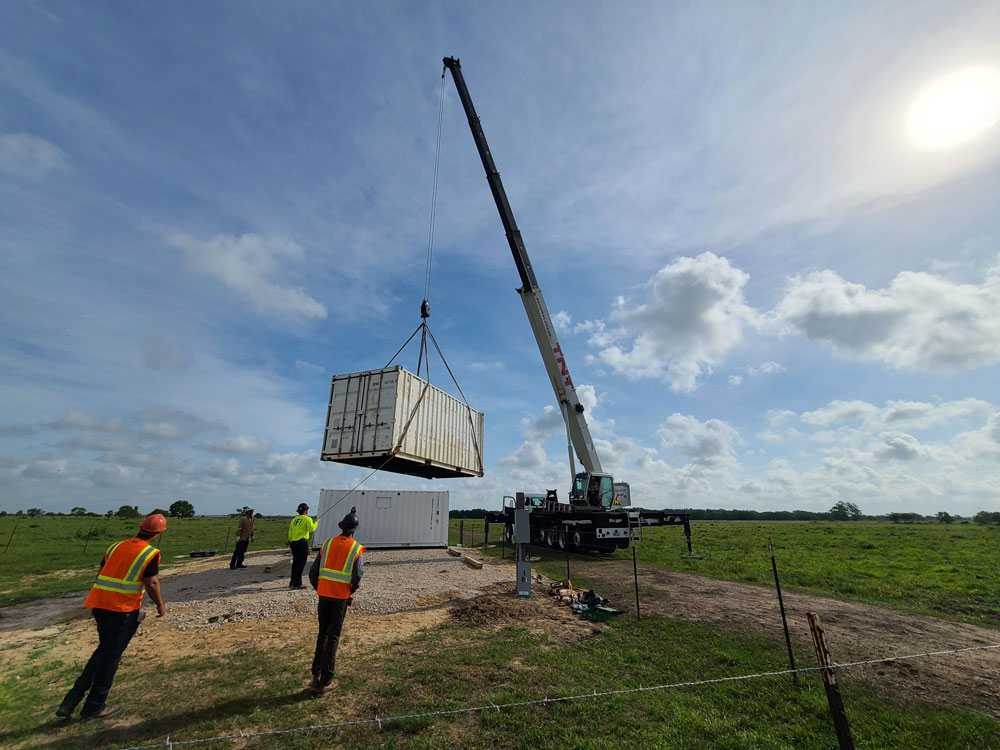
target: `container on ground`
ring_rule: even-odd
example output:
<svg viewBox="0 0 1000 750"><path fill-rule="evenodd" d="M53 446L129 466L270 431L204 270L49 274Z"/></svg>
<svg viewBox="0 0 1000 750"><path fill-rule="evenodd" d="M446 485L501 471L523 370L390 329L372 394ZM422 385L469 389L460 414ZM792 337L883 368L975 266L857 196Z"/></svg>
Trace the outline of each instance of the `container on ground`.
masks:
<svg viewBox="0 0 1000 750"><path fill-rule="evenodd" d="M399 366L333 376L331 386L321 459L397 473L430 478L483 477L482 453L484 426L483 414L472 409L468 405Z"/></svg>
<svg viewBox="0 0 1000 750"><path fill-rule="evenodd" d="M368 548L419 547L447 547L449 508L449 493L445 491L355 490L324 490L320 492L318 524L314 537L314 545L320 545L327 539L340 533L338 522L355 506L360 525L355 537Z"/></svg>

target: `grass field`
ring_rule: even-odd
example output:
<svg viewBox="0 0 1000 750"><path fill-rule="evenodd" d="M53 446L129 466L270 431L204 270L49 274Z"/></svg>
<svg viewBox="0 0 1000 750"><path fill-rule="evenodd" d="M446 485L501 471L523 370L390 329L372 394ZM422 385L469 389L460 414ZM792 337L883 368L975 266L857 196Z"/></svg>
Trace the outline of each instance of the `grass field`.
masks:
<svg viewBox="0 0 1000 750"><path fill-rule="evenodd" d="M303 694L315 632L311 618L298 621L279 635L213 658L199 654L171 659L169 643L153 669L126 654L114 686L115 700L126 704L127 724L58 724L50 714L81 668L85 656L68 657L56 639L43 640L0 665L0 746L57 750L122 747L237 733L414 714L646 686L707 680L783 669L786 662L783 642L655 617L635 621L620 616L584 642L572 644L517 624L483 629L450 622L384 646L358 651L346 630L345 651L356 657L337 659L341 691L318 701ZM426 718L256 738L247 745L256 748L505 748L834 748L836 743L820 678L811 672L794 685L786 675ZM644 563L734 580L772 583L765 539L772 535L785 586L997 624L997 530L972 526L899 526L873 523L697 522L693 524L695 551L705 559L687 562L681 528L656 529L637 547ZM23 518L0 570L5 602L88 587L104 546L131 533L136 523L105 519ZM860 673L844 670L839 677L857 748L1000 748L1000 721L947 704L906 703L864 682ZM161 545L167 566L186 562L173 556L204 548L223 550L227 530L235 529L235 519L171 520ZM288 520L258 519L256 549L282 547ZM465 520L466 543L482 543L482 521ZM102 534L83 551L84 535L95 522ZM979 600L973 613L954 608L965 597ZM13 520L0 518L0 541L6 543ZM562 575L559 562L542 566L553 578ZM452 541L457 542L458 522L451 521ZM74 576L59 572L82 568L91 570ZM255 629L248 625L246 641L254 641ZM205 747L233 747L225 741Z"/></svg>
<svg viewBox="0 0 1000 750"><path fill-rule="evenodd" d="M129 711L128 727L77 723L65 728L51 720L51 712L81 666L64 660L54 643L36 649L25 663L2 668L0 683L0 746L45 747L53 750L125 746L217 736L258 729L280 729L437 711L756 673L780 668L784 653L779 643L718 633L702 626L651 618L640 621L617 619L599 637L571 646L513 625L487 632L455 623L420 632L404 642L338 661L341 691L318 701L303 694L312 631L294 632L264 648L241 650L221 658L188 657L147 670L126 657L113 690ZM255 738L251 747L265 749L370 748L707 748L833 748L836 744L820 679L809 673L795 686L787 676L636 693L625 695L390 722L379 729L373 725ZM907 705L882 697L843 671L840 680L858 748L988 748L1000 745L1000 721L950 706ZM46 733L44 744L36 742L38 732ZM228 742L208 747L233 747Z"/></svg>
<svg viewBox="0 0 1000 750"><path fill-rule="evenodd" d="M721 579L774 585L766 539L772 538L782 586L790 590L836 596L928 614L942 615L974 623L1000 626L1000 526L924 524L895 524L886 522L698 521L691 522L694 551L702 560L682 560L687 548L681 527L663 527L645 530L645 539L636 546L639 561L668 569L687 571ZM465 519L465 541L483 544L483 522ZM458 543L458 519L451 519L451 541ZM491 525L491 541L500 539L501 528ZM618 551L614 556L631 558L631 551Z"/></svg>
<svg viewBox="0 0 1000 750"><path fill-rule="evenodd" d="M92 584L104 552L110 544L134 535L141 519L131 520L99 518L47 517L29 518L0 517L0 606L86 589ZM238 519L197 517L188 519L168 519L168 528L155 543L161 550L161 566L165 569L191 561L189 553L196 550L213 549L220 555L232 553ZM287 537L289 519L261 519L255 519L255 540L250 550L282 547ZM9 539L11 543L5 554L3 550Z"/></svg>

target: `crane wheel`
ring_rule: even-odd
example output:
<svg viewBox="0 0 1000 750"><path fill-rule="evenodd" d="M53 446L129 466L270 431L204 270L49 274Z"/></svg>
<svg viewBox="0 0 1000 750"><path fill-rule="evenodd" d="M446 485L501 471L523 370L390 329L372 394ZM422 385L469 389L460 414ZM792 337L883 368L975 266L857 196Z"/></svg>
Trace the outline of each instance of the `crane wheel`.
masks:
<svg viewBox="0 0 1000 750"><path fill-rule="evenodd" d="M558 534L558 545L560 550L565 551L568 545L568 537L567 532L561 530Z"/></svg>

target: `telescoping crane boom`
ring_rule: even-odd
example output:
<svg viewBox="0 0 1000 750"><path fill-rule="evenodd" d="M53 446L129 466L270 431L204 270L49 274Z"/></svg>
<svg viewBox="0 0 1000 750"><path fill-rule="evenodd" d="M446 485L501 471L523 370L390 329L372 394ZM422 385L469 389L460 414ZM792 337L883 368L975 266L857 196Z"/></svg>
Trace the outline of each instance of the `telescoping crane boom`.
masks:
<svg viewBox="0 0 1000 750"><path fill-rule="evenodd" d="M603 471L586 419L584 406L580 401L554 327L484 133L482 125L466 85L459 59L445 56L444 67L451 72L491 189L521 281L519 293L567 429L569 460L572 483L568 505L558 502L553 490L544 498L535 496L532 517L532 535L547 544L564 548L568 545L608 547L597 540L613 541L610 548L627 546L633 526L675 524L685 526L690 541L688 518L683 514L613 512L618 507L613 476ZM504 522L510 527L512 514L507 512ZM584 471L577 473L574 454Z"/></svg>

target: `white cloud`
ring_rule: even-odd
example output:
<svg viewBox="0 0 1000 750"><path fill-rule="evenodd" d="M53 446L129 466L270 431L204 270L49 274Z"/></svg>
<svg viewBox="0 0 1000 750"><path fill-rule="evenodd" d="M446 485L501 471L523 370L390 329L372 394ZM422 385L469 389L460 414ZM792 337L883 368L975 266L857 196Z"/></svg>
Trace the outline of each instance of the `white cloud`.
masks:
<svg viewBox="0 0 1000 750"><path fill-rule="evenodd" d="M716 467L734 461L734 444L740 441L738 432L722 420L710 419L701 423L694 417L674 413L658 428L656 433L661 439L663 446L674 450L681 455L691 459L691 463L703 467Z"/></svg>
<svg viewBox="0 0 1000 750"><path fill-rule="evenodd" d="M190 265L197 270L215 277L228 287L247 296L260 313L272 312L300 318L325 318L327 314L325 306L312 297L301 287L293 287L281 282L280 266L285 263L304 261L303 249L292 241L280 238L266 238L252 233L237 237L220 236L206 242L180 233L168 237L170 243L184 251Z"/></svg>
<svg viewBox="0 0 1000 750"><path fill-rule="evenodd" d="M570 314L565 311L561 310L552 316L552 321L557 331L563 333L571 331L572 321Z"/></svg>
<svg viewBox="0 0 1000 750"><path fill-rule="evenodd" d="M196 416L185 412L157 407L146 407L139 413L143 423L141 429L142 434L154 439L171 441L182 440L201 432L213 430L216 426Z"/></svg>
<svg viewBox="0 0 1000 750"><path fill-rule="evenodd" d="M49 424L49 426L58 429L68 429L103 432L121 432L124 428L123 421L119 418L104 420L75 409L69 409L63 417Z"/></svg>
<svg viewBox="0 0 1000 750"><path fill-rule="evenodd" d="M993 267L982 284L958 284L931 273L906 271L899 273L886 289L870 290L861 284L847 282L834 272L827 270L791 278L784 297L771 313L771 319L781 328L797 330L811 339L830 346L839 356L866 361L879 361L894 368L913 370L968 369L1000 361L1000 268Z"/></svg>
<svg viewBox="0 0 1000 750"><path fill-rule="evenodd" d="M834 400L823 408L808 412L804 412L801 416L801 420L809 425L822 426L852 421L865 421L875 416L879 412L878 407L866 402L854 400L849 402Z"/></svg>
<svg viewBox="0 0 1000 750"><path fill-rule="evenodd" d="M500 460L500 464L514 469L533 470L547 466L547 458L544 450L541 444L536 441L529 440L522 443L515 452Z"/></svg>
<svg viewBox="0 0 1000 750"><path fill-rule="evenodd" d="M311 373L321 373L325 371L325 367L321 365L311 363L305 360L297 359L294 364L295 368L299 370Z"/></svg>
<svg viewBox="0 0 1000 750"><path fill-rule="evenodd" d="M731 387L737 387L741 385L743 380L743 377L739 375L730 375L728 378L728 382Z"/></svg>
<svg viewBox="0 0 1000 750"><path fill-rule="evenodd" d="M49 479L58 477L66 473L68 462L64 459L53 460L45 459L31 461L23 470L23 475L31 478L40 479Z"/></svg>
<svg viewBox="0 0 1000 750"><path fill-rule="evenodd" d="M622 336L631 340L631 344L613 344L601 350L597 359L629 378L655 377L665 379L673 391L688 392L696 387L698 379L711 372L712 367L740 341L744 324L756 322L756 314L744 303L742 290L748 279L748 274L731 266L727 259L705 252L695 258L683 257L660 269L650 281L651 298L645 302L636 304L620 299L610 317L622 325Z"/></svg>
<svg viewBox="0 0 1000 750"><path fill-rule="evenodd" d="M758 366L747 366L746 373L752 377L756 377L766 375L779 374L787 370L782 364L771 361L762 363Z"/></svg>
<svg viewBox="0 0 1000 750"><path fill-rule="evenodd" d="M911 435L900 433L885 432L880 435L880 443L873 446L872 453L876 458L909 461L928 457L928 453L920 443L918 439Z"/></svg>
<svg viewBox="0 0 1000 750"><path fill-rule="evenodd" d="M224 438L217 441L202 441L197 445L201 448L212 453L229 453L248 454L265 452L268 448L268 442L265 438L246 435L237 435Z"/></svg>
<svg viewBox="0 0 1000 750"><path fill-rule="evenodd" d="M315 469L319 461L318 453L314 451L303 451L278 454L274 453L268 455L265 460L263 466L264 473L276 475L291 475L304 473Z"/></svg>
<svg viewBox="0 0 1000 750"><path fill-rule="evenodd" d="M65 153L57 146L37 136L26 133L9 133L0 135L0 172L32 180L37 180L54 171L61 171L69 168L69 161Z"/></svg>

